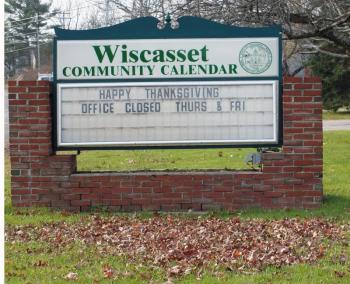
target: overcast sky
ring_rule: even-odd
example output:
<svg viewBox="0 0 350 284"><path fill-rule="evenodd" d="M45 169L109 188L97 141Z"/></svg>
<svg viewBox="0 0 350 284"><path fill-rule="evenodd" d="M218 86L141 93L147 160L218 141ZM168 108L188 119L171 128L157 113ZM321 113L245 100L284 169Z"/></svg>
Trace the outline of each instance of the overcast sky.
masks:
<svg viewBox="0 0 350 284"><path fill-rule="evenodd" d="M92 13L97 10L97 8L96 4L97 0L53 0L52 3L51 8L54 9L58 9L67 13L64 16L67 18L71 18L73 23L74 22L78 21L79 25Z"/></svg>

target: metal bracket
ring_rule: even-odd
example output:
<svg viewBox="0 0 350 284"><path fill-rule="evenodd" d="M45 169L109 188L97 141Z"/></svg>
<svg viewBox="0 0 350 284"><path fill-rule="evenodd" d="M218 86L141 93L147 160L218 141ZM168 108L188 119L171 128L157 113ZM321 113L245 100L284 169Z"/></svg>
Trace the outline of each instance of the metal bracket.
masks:
<svg viewBox="0 0 350 284"><path fill-rule="evenodd" d="M249 153L245 158L245 163L250 166L254 169L258 168L261 169L262 163L262 161L261 156L262 156L260 152L256 153Z"/></svg>

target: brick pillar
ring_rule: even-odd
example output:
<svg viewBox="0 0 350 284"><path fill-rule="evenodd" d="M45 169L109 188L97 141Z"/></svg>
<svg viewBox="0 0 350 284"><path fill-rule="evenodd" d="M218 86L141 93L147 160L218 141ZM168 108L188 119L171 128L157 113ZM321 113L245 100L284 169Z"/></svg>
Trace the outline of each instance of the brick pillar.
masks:
<svg viewBox="0 0 350 284"><path fill-rule="evenodd" d="M10 140L12 203L15 206L21 207L37 205L42 206L51 206L58 207L61 205L65 206L64 202L60 201L60 195L62 191L62 183L68 180L70 175L75 169L75 156L69 155L55 156L52 152L52 144L51 139L52 131L50 89L50 83L46 81L8 81L9 91L9 118Z"/></svg>
<svg viewBox="0 0 350 284"><path fill-rule="evenodd" d="M283 104L283 130L284 142L281 154L270 153L264 155L264 173L273 173L273 189L275 197L273 201L272 207L279 207L310 208L319 207L322 201L323 191L322 184L323 162L322 102L321 82L319 78L310 78L284 77Z"/></svg>

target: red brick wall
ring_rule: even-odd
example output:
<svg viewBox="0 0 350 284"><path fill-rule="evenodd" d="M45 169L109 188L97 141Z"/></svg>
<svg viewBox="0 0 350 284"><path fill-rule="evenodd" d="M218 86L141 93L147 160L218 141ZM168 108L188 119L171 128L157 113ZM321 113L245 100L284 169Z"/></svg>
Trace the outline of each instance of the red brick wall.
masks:
<svg viewBox="0 0 350 284"><path fill-rule="evenodd" d="M222 171L214 172L194 172L106 173L83 174L76 172L76 155L55 155L52 151L51 136L52 132L51 119L50 84L44 81L9 81L9 109L12 201L14 206L22 207L33 206L44 206L79 211L101 206L120 211L149 210L204 210L225 208L229 210L252 207L275 208L314 208L320 206L322 199L322 145L323 141L322 126L321 84L319 78L298 78L286 77L284 81L283 103L284 111L284 145L281 153L263 153L263 172Z"/></svg>

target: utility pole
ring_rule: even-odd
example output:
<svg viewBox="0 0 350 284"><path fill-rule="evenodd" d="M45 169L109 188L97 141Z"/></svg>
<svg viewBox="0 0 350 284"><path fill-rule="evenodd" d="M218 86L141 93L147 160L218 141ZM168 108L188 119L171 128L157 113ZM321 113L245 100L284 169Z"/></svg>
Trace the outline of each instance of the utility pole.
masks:
<svg viewBox="0 0 350 284"><path fill-rule="evenodd" d="M65 25L65 19L66 17L65 16L66 12L62 12L62 19L63 25L61 25L63 29L64 28L65 29L66 28Z"/></svg>
<svg viewBox="0 0 350 284"><path fill-rule="evenodd" d="M60 25L59 26L64 29L69 29L70 27L71 22L72 18L71 16L70 18L70 12L61 12L60 14L61 16L59 18ZM66 21L67 19L67 23Z"/></svg>
<svg viewBox="0 0 350 284"><path fill-rule="evenodd" d="M109 20L109 0L105 0L105 26L109 26L110 25Z"/></svg>
<svg viewBox="0 0 350 284"><path fill-rule="evenodd" d="M40 52L39 35L39 15L37 12L37 18L36 16L37 22L36 36L37 50L37 69L38 75L39 77L40 71Z"/></svg>

